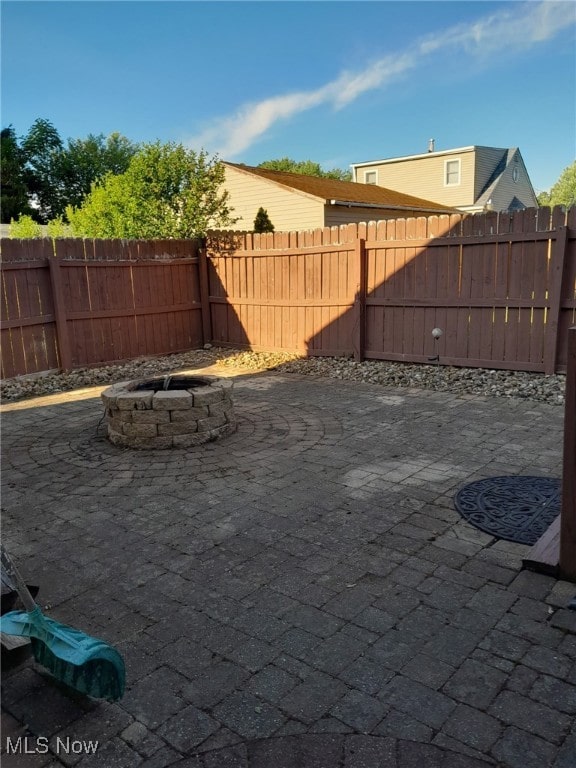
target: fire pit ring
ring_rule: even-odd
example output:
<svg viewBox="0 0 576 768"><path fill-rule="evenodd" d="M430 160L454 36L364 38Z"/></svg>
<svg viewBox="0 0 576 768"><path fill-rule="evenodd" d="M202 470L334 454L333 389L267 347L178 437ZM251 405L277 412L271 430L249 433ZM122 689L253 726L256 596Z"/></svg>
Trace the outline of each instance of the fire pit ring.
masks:
<svg viewBox="0 0 576 768"><path fill-rule="evenodd" d="M232 399L232 380L217 377L177 374L117 383L109 387L100 394L105 406L109 440L117 446L142 449L187 448L215 440L235 431L236 425Z"/></svg>

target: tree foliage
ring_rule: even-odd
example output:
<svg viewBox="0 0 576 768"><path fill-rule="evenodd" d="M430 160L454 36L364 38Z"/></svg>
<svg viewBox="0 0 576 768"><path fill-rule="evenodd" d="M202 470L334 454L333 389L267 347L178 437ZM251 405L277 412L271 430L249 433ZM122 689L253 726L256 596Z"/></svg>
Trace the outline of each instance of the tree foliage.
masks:
<svg viewBox="0 0 576 768"><path fill-rule="evenodd" d="M274 226L270 219L266 209L260 207L256 215L254 222L254 233L267 233L274 232Z"/></svg>
<svg viewBox="0 0 576 768"><path fill-rule="evenodd" d="M128 168L130 161L137 151L137 146L125 137L117 133L113 133L107 138L102 134L97 135L89 134L86 139L69 139L67 146L58 159L57 168L57 175L60 183L65 192L65 205L62 212L69 205L76 207L80 206L83 200L90 191L93 183L110 173L115 175L124 173Z"/></svg>
<svg viewBox="0 0 576 768"><path fill-rule="evenodd" d="M1 223L7 223L21 215L30 215L31 211L28 200L28 189L25 176L25 155L18 142L13 126L1 130L0 140L1 178L2 182L1 191Z"/></svg>
<svg viewBox="0 0 576 768"><path fill-rule="evenodd" d="M60 153L63 149L63 143L56 129L49 120L39 118L33 124L24 138L21 145L26 164L25 175L29 195L33 198L35 215L41 223L45 223L51 218L62 212L63 194L57 171Z"/></svg>
<svg viewBox="0 0 576 768"><path fill-rule="evenodd" d="M62 216L69 205L78 206L89 192L93 183L109 173L115 174L124 173L138 146L116 132L106 138L102 135L90 135L85 139L68 139L66 146L56 129L49 120L39 118L34 122L26 135L19 139L11 126L2 130L2 223L22 215L32 215L40 224Z"/></svg>
<svg viewBox="0 0 576 768"><path fill-rule="evenodd" d="M325 171L321 168L320 164L310 160L302 161L296 161L290 158L286 158L274 159L260 163L258 167L273 170L289 172L344 181L350 181L352 178L351 172L336 168L331 170Z"/></svg>
<svg viewBox="0 0 576 768"><path fill-rule="evenodd" d="M46 234L52 239L73 237L70 225L64 222L63 217L61 216L49 221L46 227Z"/></svg>
<svg viewBox="0 0 576 768"><path fill-rule="evenodd" d="M567 208L576 205L576 160L564 170L549 192L543 192L538 195L538 201L541 206L554 206L561 205Z"/></svg>
<svg viewBox="0 0 576 768"><path fill-rule="evenodd" d="M178 144L157 142L145 145L133 156L125 173L117 175L108 174L104 179L94 184L90 193L79 208L68 207L66 212L74 233L83 236L99 238L185 238L203 236L210 228L225 228L234 223L228 203L228 192L219 190L224 179L224 168L217 158L211 158L203 151L197 153Z"/></svg>
<svg viewBox="0 0 576 768"><path fill-rule="evenodd" d="M9 237L16 239L29 239L42 237L42 233L41 226L29 215L22 215L16 220L11 220L9 230Z"/></svg>

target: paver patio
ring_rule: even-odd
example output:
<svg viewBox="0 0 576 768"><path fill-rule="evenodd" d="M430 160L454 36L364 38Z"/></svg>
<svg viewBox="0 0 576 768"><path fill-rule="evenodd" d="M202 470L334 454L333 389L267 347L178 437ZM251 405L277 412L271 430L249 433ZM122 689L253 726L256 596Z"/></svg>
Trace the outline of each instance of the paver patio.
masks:
<svg viewBox="0 0 576 768"><path fill-rule="evenodd" d="M31 753L47 739L48 753L3 755L2 766L30 766L232 768L464 768L497 765L513 768L574 768L576 761L576 612L566 609L576 585L520 569L527 547L496 540L463 522L452 505L455 490L472 480L502 474L561 476L563 408L526 401L469 397L269 373L236 375L233 393L239 430L224 440L187 450L137 451L115 448L105 439L99 388L3 406L3 535L28 580L41 586L39 598L49 615L117 645L126 660L128 681L125 698L114 704L90 701L66 692L45 677L31 660L3 672L3 750L24 733ZM98 740L96 754L82 753L80 741ZM80 752L65 752L74 741Z"/></svg>

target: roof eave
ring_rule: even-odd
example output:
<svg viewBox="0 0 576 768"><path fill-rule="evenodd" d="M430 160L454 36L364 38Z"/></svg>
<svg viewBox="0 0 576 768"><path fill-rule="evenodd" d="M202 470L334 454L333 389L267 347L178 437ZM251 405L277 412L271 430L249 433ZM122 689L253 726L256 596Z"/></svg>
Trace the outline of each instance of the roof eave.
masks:
<svg viewBox="0 0 576 768"><path fill-rule="evenodd" d="M375 165L380 165L423 158L426 157L430 157L439 156L472 151L479 149L477 145L470 146L446 150L441 150L433 152L427 152L414 155L397 157L349 164L351 168L358 168Z"/></svg>
<svg viewBox="0 0 576 768"><path fill-rule="evenodd" d="M356 207L376 209L382 209L406 211L417 211L429 213L431 212L439 214L444 213L455 213L456 209L446 208L430 208L413 205L403 205L380 203L364 203L360 202L333 199L325 201L327 204L344 206L349 207Z"/></svg>

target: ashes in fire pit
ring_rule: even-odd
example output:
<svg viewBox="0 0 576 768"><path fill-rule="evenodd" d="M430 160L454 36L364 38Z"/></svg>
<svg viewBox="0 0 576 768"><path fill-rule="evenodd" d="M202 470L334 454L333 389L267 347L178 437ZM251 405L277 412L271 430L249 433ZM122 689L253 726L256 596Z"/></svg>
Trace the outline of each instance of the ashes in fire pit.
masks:
<svg viewBox="0 0 576 768"><path fill-rule="evenodd" d="M109 440L116 445L140 449L177 448L186 448L214 440L235 431L236 425L231 394L233 381L212 376L191 376L176 374L144 380L118 383L104 390L101 395L106 408Z"/></svg>

